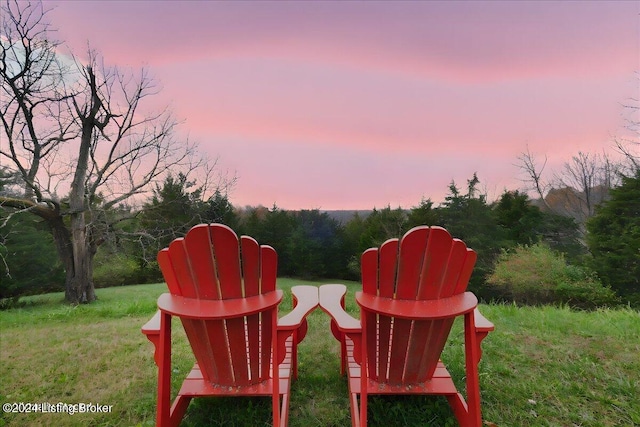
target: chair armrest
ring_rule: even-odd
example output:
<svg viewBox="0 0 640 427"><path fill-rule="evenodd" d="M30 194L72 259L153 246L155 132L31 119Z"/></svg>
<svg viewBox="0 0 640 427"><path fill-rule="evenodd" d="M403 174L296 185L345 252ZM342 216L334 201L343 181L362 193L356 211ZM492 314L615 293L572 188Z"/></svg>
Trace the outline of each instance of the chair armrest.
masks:
<svg viewBox="0 0 640 427"><path fill-rule="evenodd" d="M154 346L154 360L157 366L161 366L160 342L161 326L161 311L157 310L154 316L146 323L142 326L141 331L146 337Z"/></svg>
<svg viewBox="0 0 640 427"><path fill-rule="evenodd" d="M167 293L162 294L158 299L158 307L162 311L178 317L196 319L209 320L231 318L243 316L258 313L267 309L272 308L278 305L282 299L283 293L280 289L267 293L244 298L240 298L217 300L205 300L174 295Z"/></svg>
<svg viewBox="0 0 640 427"><path fill-rule="evenodd" d="M361 332L361 324L360 320L354 318L345 311L341 304L342 299L346 293L346 286L339 284L328 284L320 286L319 291L319 302L322 309L332 317L340 331L346 333Z"/></svg>
<svg viewBox="0 0 640 427"><path fill-rule="evenodd" d="M458 316L470 312L476 308L478 301L473 293L467 292L449 297L430 300L403 300L381 297L361 292L356 292L356 300L360 306L368 311L379 313L395 317L419 320L434 320L448 318Z"/></svg>
<svg viewBox="0 0 640 427"><path fill-rule="evenodd" d="M302 323L305 318L318 304L318 290L316 286L301 285L292 287L291 291L297 303L293 310L278 320L278 330L292 330L298 328Z"/></svg>
<svg viewBox="0 0 640 427"><path fill-rule="evenodd" d="M474 311L474 317L475 327L477 331L482 332L489 332L494 330L494 326L492 322L491 322L483 316L477 308Z"/></svg>
<svg viewBox="0 0 640 427"><path fill-rule="evenodd" d="M161 313L159 309L150 320L142 326L141 331L146 335L160 334L160 325Z"/></svg>

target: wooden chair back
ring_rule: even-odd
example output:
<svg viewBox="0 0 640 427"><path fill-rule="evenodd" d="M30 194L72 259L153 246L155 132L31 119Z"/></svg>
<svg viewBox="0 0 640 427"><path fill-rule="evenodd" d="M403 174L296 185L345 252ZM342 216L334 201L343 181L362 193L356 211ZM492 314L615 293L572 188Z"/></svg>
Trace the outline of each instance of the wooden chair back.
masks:
<svg viewBox="0 0 640 427"><path fill-rule="evenodd" d="M174 241L158 254L158 261L171 294L195 299L208 300L239 299L275 291L277 271L277 254L271 246L261 246L252 238L243 235L240 240L233 230L222 224L204 224L192 228L185 237ZM223 386L244 386L259 383L271 377L270 363L277 319L277 306L263 311L245 316L211 320L181 318L184 329L204 378L212 383Z"/></svg>
<svg viewBox="0 0 640 427"><path fill-rule="evenodd" d="M477 257L475 252L467 247L461 240L453 238L443 227L415 227L400 239L390 239L378 248L369 249L362 254L362 273L363 293L398 300L431 300L448 297L465 292ZM393 317L364 309L361 316L366 343L368 376L378 382L396 385L407 385L424 382L433 376L454 320L450 318L434 320L412 320L410 310L400 316Z"/></svg>

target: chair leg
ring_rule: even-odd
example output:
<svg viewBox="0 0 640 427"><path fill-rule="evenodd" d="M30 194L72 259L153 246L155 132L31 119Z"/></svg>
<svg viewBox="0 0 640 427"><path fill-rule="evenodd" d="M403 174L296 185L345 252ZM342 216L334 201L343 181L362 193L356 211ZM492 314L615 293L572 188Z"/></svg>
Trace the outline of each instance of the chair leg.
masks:
<svg viewBox="0 0 640 427"><path fill-rule="evenodd" d="M470 313L465 315L465 353L466 375L467 404L468 410L469 425L480 427L482 422L481 418L480 399L478 362L479 358L478 354L479 344L475 330L474 316Z"/></svg>
<svg viewBox="0 0 640 427"><path fill-rule="evenodd" d="M190 402L193 397L187 396L178 396L174 402L171 408L170 423L171 427L178 427L181 421L185 414Z"/></svg>
<svg viewBox="0 0 640 427"><path fill-rule="evenodd" d="M359 398L358 394L354 392L355 393L350 393L350 410L352 423L352 427L361 427L361 408L359 402Z"/></svg>
<svg viewBox="0 0 640 427"><path fill-rule="evenodd" d="M361 370L360 375L360 410L359 408L360 416L360 426L365 427L367 426L368 397L368 391L367 387L368 383L367 365L366 354L363 346L362 357L360 367ZM354 344L354 350L355 348L355 342Z"/></svg>
<svg viewBox="0 0 640 427"><path fill-rule="evenodd" d="M279 343L281 340L284 345L288 336L288 331L278 331L272 342L272 358L271 367L272 371L271 375L272 387L272 400L273 422L274 427L281 425L280 414L280 366ZM273 315L271 317L271 331L277 331L277 316Z"/></svg>
<svg viewBox="0 0 640 427"><path fill-rule="evenodd" d="M460 426L464 427L469 425L469 413L468 408L463 396L459 393L446 396L449 404Z"/></svg>
<svg viewBox="0 0 640 427"><path fill-rule="evenodd" d="M280 411L280 399L279 395L275 395L273 396L272 397L272 404L273 422L273 426L283 427L282 418L281 420ZM280 380L275 380L276 382Z"/></svg>
<svg viewBox="0 0 640 427"><path fill-rule="evenodd" d="M298 378L298 346L296 341L297 337L297 333L295 331L293 334L291 353L291 368L292 370L291 375L293 380L297 380Z"/></svg>
<svg viewBox="0 0 640 427"><path fill-rule="evenodd" d="M341 375L345 375L346 371L347 368L348 370L348 360L347 349L346 340L343 336L343 338L340 342L341 365L341 372L340 370Z"/></svg>
<svg viewBox="0 0 640 427"><path fill-rule="evenodd" d="M289 396L291 395L288 393L286 393L282 395L281 409L280 412L280 427L286 427L288 424Z"/></svg>
<svg viewBox="0 0 640 427"><path fill-rule="evenodd" d="M162 312L161 319L160 336L159 345L160 349L159 354L157 402L157 409L156 426L170 426L171 410L170 406L171 404L170 398L171 388L171 315Z"/></svg>

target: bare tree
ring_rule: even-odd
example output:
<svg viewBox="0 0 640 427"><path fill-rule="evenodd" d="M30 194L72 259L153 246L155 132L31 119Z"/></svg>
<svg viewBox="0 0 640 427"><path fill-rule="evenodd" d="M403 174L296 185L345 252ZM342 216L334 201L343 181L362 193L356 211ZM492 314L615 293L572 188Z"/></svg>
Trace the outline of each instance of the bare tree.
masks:
<svg viewBox="0 0 640 427"><path fill-rule="evenodd" d="M535 156L530 152L528 145L525 152L521 154L518 158L520 162L518 166L525 173L526 177L524 181L529 184L530 188L535 192L548 210L552 210L546 201L545 196L551 186L543 178L543 174L547 163L547 159L546 155L541 165L536 161Z"/></svg>
<svg viewBox="0 0 640 427"><path fill-rule="evenodd" d="M615 145L618 152L623 155L626 161L621 171L624 174L628 176L634 176L640 169L640 99L632 97L628 101L624 106L625 110L628 114L626 127L630 134L624 136L615 138ZM637 73L637 77L636 81L640 84L640 73Z"/></svg>
<svg viewBox="0 0 640 427"><path fill-rule="evenodd" d="M608 197L609 190L618 183L618 165L611 161L608 155L604 154L600 155L580 152L569 161L565 163L563 169L552 174L552 179L545 179L543 174L547 161L546 157L541 166L527 147L527 151L518 157L520 169L526 173L525 182L529 183L529 188L535 192L546 209L551 212L566 216L571 216L580 224L583 231L586 220L595 214L595 207Z"/></svg>
<svg viewBox="0 0 640 427"><path fill-rule="evenodd" d="M600 155L580 152L572 157L571 161L564 164L564 170L555 176L555 187L559 189L571 189L575 191L563 191L567 214L577 219L580 224L584 224L588 218L594 215L596 206L608 198L609 191L617 182L616 165L614 165L606 154Z"/></svg>
<svg viewBox="0 0 640 427"><path fill-rule="evenodd" d="M608 198L609 190L620 184L621 176L635 176L640 168L640 157L638 152L640 129L640 100L632 97L623 106L627 122L625 135L614 137L614 150L622 157L614 161L606 152L600 155L580 152L564 165L563 169L552 174L553 179L545 179L543 175L547 161L546 155L541 165L528 148L518 158L519 162L518 167L524 172L529 189L535 192L546 209L552 212L573 217L582 225L595 214L595 207Z"/></svg>
<svg viewBox="0 0 640 427"><path fill-rule="evenodd" d="M206 166L207 159L196 155L194 145L176 138L177 122L169 110L150 112L143 103L159 91L145 68L137 75L105 66L98 54L89 49L86 61L61 53L63 45L52 40L46 19L47 12L40 3L25 3L14 0L2 5L2 35L0 57L0 74L2 78L2 104L0 112L4 133L0 147L0 156L20 177L25 190L22 197L0 197L1 207L32 213L44 219L49 225L61 260L66 270L66 299L73 303L92 302L95 298L93 282L93 257L117 219L108 211L122 203L135 203L136 197L146 193L172 169L193 171Z"/></svg>

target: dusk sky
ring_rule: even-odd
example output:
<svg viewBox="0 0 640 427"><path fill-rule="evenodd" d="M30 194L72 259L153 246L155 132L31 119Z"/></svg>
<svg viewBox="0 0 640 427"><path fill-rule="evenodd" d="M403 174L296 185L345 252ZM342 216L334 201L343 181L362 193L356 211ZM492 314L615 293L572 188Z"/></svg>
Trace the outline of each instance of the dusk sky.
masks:
<svg viewBox="0 0 640 427"><path fill-rule="evenodd" d="M286 209L364 209L418 205L423 197L442 202L453 179L463 189L475 171L490 199L498 197L504 189L523 189L517 157L528 148L541 159L548 157L547 169L558 169L580 151L592 153L612 152L614 138L624 132L626 103L639 96L640 44L640 1L491 2L324 2L48 1L44 5L54 7L49 17L59 39L66 42L80 58L88 45L102 53L106 64L135 69L146 66L163 87L156 101L168 105L184 123L180 130L213 157L219 156L219 167L239 177L229 199L236 206L276 205Z"/></svg>

